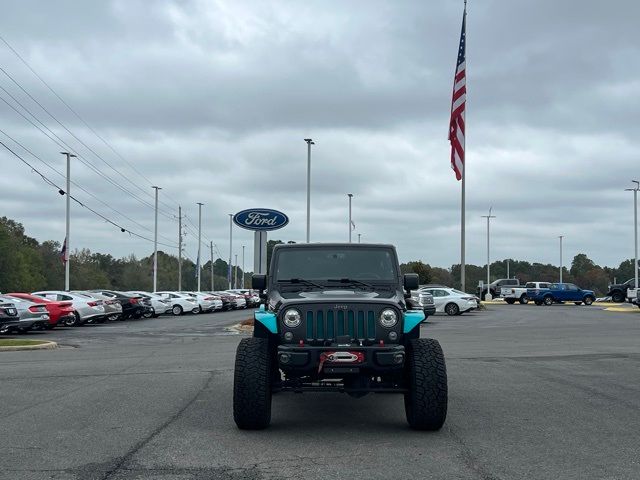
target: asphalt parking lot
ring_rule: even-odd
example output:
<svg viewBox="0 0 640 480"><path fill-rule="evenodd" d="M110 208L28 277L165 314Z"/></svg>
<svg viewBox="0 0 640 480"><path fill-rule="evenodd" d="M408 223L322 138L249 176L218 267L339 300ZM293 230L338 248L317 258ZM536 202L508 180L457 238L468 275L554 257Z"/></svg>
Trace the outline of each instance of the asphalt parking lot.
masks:
<svg viewBox="0 0 640 480"><path fill-rule="evenodd" d="M437 316L424 326L422 334L440 339L448 361L450 398L448 419L442 431L434 433L410 431L405 422L402 396L369 395L360 399L334 394L279 394L274 397L272 426L266 431L250 432L236 430L231 407L234 352L240 336L229 334L223 327L250 316L247 311L175 318L169 317L55 331L46 335L63 346L51 351L0 352L0 478L5 479L324 479L407 479L412 478L487 479L640 479L640 312L603 311L602 307L489 305L487 310L456 317Z"/></svg>

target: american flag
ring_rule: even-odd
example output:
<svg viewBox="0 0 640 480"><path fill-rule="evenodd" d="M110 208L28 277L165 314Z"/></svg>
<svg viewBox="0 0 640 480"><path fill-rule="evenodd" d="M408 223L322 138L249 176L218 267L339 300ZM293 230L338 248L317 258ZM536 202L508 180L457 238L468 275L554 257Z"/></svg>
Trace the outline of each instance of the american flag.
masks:
<svg viewBox="0 0 640 480"><path fill-rule="evenodd" d="M465 120L466 86L465 48L466 40L465 26L466 18L466 6L463 17L457 62L453 90L450 122L449 131L449 140L451 144L451 166L455 173L457 180L461 180L465 158Z"/></svg>
<svg viewBox="0 0 640 480"><path fill-rule="evenodd" d="M64 264L68 261L67 244L67 240L65 236L64 242L62 246L62 248L60 252L60 255L62 263Z"/></svg>

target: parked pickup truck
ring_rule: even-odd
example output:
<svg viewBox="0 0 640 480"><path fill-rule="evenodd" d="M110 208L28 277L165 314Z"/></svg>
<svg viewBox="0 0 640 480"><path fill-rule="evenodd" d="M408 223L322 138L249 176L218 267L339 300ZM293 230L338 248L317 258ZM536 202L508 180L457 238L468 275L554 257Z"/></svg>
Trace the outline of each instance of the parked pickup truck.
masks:
<svg viewBox="0 0 640 480"><path fill-rule="evenodd" d="M609 285L608 289L607 296L611 296L613 302L620 303L625 302L628 296L628 291L634 289L635 285L635 278L632 278L621 284L615 284Z"/></svg>
<svg viewBox="0 0 640 480"><path fill-rule="evenodd" d="M591 305L595 299L595 295L593 291L589 290L584 290L573 284L567 283L554 283L549 285L549 288L533 288L527 289L527 295L529 299L534 301L536 305L552 305L553 303L570 302L574 302L577 306L583 303L586 305Z"/></svg>
<svg viewBox="0 0 640 480"><path fill-rule="evenodd" d="M497 298L501 293L501 287L509 287L520 286L519 280L514 278L508 278L506 279L498 279L490 283L488 287L491 294L492 298ZM487 291L487 285L484 285L482 289L479 286L477 289L477 294L484 302Z"/></svg>
<svg viewBox="0 0 640 480"><path fill-rule="evenodd" d="M526 304L529 302L529 298L527 294L527 289L534 289L549 288L550 283L546 282L529 282L525 285L519 286L513 286L501 287L500 296L507 304L513 304L517 301L521 304Z"/></svg>

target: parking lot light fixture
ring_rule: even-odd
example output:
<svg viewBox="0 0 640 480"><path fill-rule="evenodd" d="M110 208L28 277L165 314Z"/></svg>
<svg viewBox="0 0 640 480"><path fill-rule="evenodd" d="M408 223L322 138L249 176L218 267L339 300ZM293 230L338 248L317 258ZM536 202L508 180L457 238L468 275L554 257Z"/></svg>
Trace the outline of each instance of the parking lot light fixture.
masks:
<svg viewBox="0 0 640 480"><path fill-rule="evenodd" d="M352 202L353 194L349 193L348 194L349 212L348 224L349 234L348 239L349 237L349 243L352 243L352 233L353 229L352 212Z"/></svg>
<svg viewBox="0 0 640 480"><path fill-rule="evenodd" d="M490 292L489 286L490 282L490 218L496 218L495 216L491 215L492 211L492 207L490 207L488 215L480 217L487 219L487 292L485 295L485 300L492 300L492 296Z"/></svg>
<svg viewBox="0 0 640 480"><path fill-rule="evenodd" d="M233 240L232 236L233 214L229 214L229 224L230 228L229 235L229 240L230 244L229 249L229 253L228 274L228 283L229 287L227 288L231 289L232 287L232 240Z"/></svg>
<svg viewBox="0 0 640 480"><path fill-rule="evenodd" d="M627 191L633 191L634 195L634 288L637 290L639 286L638 258L638 231L637 208L637 194L640 189L640 181L632 180L632 182L636 184L634 188L624 189Z"/></svg>
<svg viewBox="0 0 640 480"><path fill-rule="evenodd" d="M153 269L153 292L157 291L157 273L158 269L157 258L158 254L157 249L158 227L158 193L161 188L157 186L152 186L153 189L155 189L155 202L154 225L154 246Z"/></svg>

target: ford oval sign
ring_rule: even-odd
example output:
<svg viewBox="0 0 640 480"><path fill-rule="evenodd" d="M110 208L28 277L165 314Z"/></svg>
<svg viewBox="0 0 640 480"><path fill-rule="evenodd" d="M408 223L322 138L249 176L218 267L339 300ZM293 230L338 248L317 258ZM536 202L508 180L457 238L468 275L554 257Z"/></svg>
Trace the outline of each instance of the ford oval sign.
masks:
<svg viewBox="0 0 640 480"><path fill-rule="evenodd" d="M289 221L288 217L283 213L275 210L267 209L248 209L236 213L233 218L234 223L240 227L250 230L259 231L266 231L279 229L287 225Z"/></svg>

